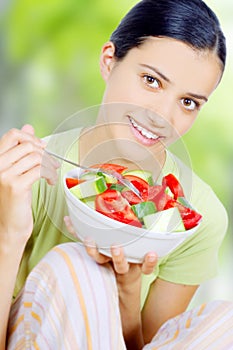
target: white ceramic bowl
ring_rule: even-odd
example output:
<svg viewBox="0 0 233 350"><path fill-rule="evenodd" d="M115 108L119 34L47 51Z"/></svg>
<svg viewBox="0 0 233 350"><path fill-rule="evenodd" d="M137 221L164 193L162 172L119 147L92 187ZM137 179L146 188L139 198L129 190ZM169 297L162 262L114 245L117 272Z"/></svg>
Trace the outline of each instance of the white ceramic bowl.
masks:
<svg viewBox="0 0 233 350"><path fill-rule="evenodd" d="M71 193L71 191L67 188L65 179L68 177L73 177L77 176L77 169L73 169L66 174L63 181L67 205L69 213L73 226L78 238L82 241L87 237L88 237L94 240L100 252L108 256L111 256L110 249L111 245L116 244L123 246L125 255L130 262L141 262L146 254L151 251L155 251L159 257L163 257L176 248L196 231L198 227L182 232L157 233L141 228L135 227L131 225L124 224L120 222L109 218L99 213L88 206Z"/></svg>

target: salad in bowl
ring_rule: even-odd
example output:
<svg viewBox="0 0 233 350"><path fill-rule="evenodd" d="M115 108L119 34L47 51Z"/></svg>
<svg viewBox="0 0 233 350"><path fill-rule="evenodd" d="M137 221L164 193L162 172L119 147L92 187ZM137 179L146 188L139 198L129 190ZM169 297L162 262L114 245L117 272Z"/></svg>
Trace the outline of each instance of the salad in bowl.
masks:
<svg viewBox="0 0 233 350"><path fill-rule="evenodd" d="M129 170L120 164L94 164L90 168L95 168L99 171L81 171L76 167L64 176L64 185L69 214L78 239L82 241L87 237L92 239L103 254L110 255L110 247L114 244L118 244L124 247L125 254L129 261L136 262L141 261L146 253L152 250L156 251L159 256L164 256L179 245L188 237L195 232L201 221L202 216L192 206L186 198L182 187L176 177L170 173L163 177L161 184L154 183L151 172L142 170ZM117 172L134 185L139 192L139 196L113 176L111 172Z"/></svg>

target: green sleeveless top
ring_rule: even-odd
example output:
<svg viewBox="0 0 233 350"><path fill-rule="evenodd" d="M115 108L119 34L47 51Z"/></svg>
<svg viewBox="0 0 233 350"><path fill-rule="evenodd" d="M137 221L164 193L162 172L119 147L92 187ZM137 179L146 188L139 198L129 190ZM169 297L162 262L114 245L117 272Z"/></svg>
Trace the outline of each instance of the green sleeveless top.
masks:
<svg viewBox="0 0 233 350"><path fill-rule="evenodd" d="M194 235L189 238L172 252L159 260L158 264L154 272L150 275L143 275L142 292L142 307L144 303L149 290L150 285L157 277L174 283L178 283L190 285L197 285L215 276L217 272L218 262L218 251L227 229L228 220L226 211L222 204L209 186L202 181L196 174L175 156L167 151L167 159L163 170L163 174L172 173L179 179L187 197L195 208L202 214L203 218L201 225ZM15 288L14 297L18 294L24 284L28 274L32 269L48 251L58 244L75 240L67 231L63 221L63 217L68 214L65 199L63 187L63 180L64 174L73 167L63 163L59 171L59 179L56 186L50 186L42 179L33 185L33 203L32 207L34 222L34 228L31 236L26 246L19 270ZM80 129L74 129L62 133L53 135L47 138L48 148L53 151L74 161L78 162L78 140Z"/></svg>

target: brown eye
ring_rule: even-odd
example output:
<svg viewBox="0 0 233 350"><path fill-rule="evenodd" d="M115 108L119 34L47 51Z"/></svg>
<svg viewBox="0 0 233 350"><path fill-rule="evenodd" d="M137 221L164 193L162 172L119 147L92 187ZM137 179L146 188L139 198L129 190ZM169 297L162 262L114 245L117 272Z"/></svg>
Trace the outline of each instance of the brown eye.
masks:
<svg viewBox="0 0 233 350"><path fill-rule="evenodd" d="M191 100L189 99L184 99L184 105L186 106L190 106L191 104Z"/></svg>
<svg viewBox="0 0 233 350"><path fill-rule="evenodd" d="M148 83L154 83L155 79L152 77L151 76L147 76L147 79Z"/></svg>
<svg viewBox="0 0 233 350"><path fill-rule="evenodd" d="M152 76L150 75L144 75L143 78L144 83L148 86L155 89L159 88L160 85L158 80Z"/></svg>
<svg viewBox="0 0 233 350"><path fill-rule="evenodd" d="M189 98L183 98L181 101L183 105L187 110L191 110L191 111L198 107L197 103L191 99Z"/></svg>

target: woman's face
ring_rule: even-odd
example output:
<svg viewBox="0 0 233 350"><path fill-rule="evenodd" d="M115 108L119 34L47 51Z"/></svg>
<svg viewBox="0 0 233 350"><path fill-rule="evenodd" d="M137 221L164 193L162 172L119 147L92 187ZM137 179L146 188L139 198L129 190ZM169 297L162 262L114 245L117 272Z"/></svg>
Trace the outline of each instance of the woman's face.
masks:
<svg viewBox="0 0 233 350"><path fill-rule="evenodd" d="M123 60L117 61L114 57L114 46L108 42L103 48L101 59L101 67L102 75L106 82L106 88L102 104L110 104L100 118L98 122L106 122L112 125L111 129L112 137L130 140L137 144L155 149L163 145L168 146L189 130L201 109L221 79L222 71L220 61L214 52L195 50L180 41L168 38L149 37L140 47L131 49Z"/></svg>

